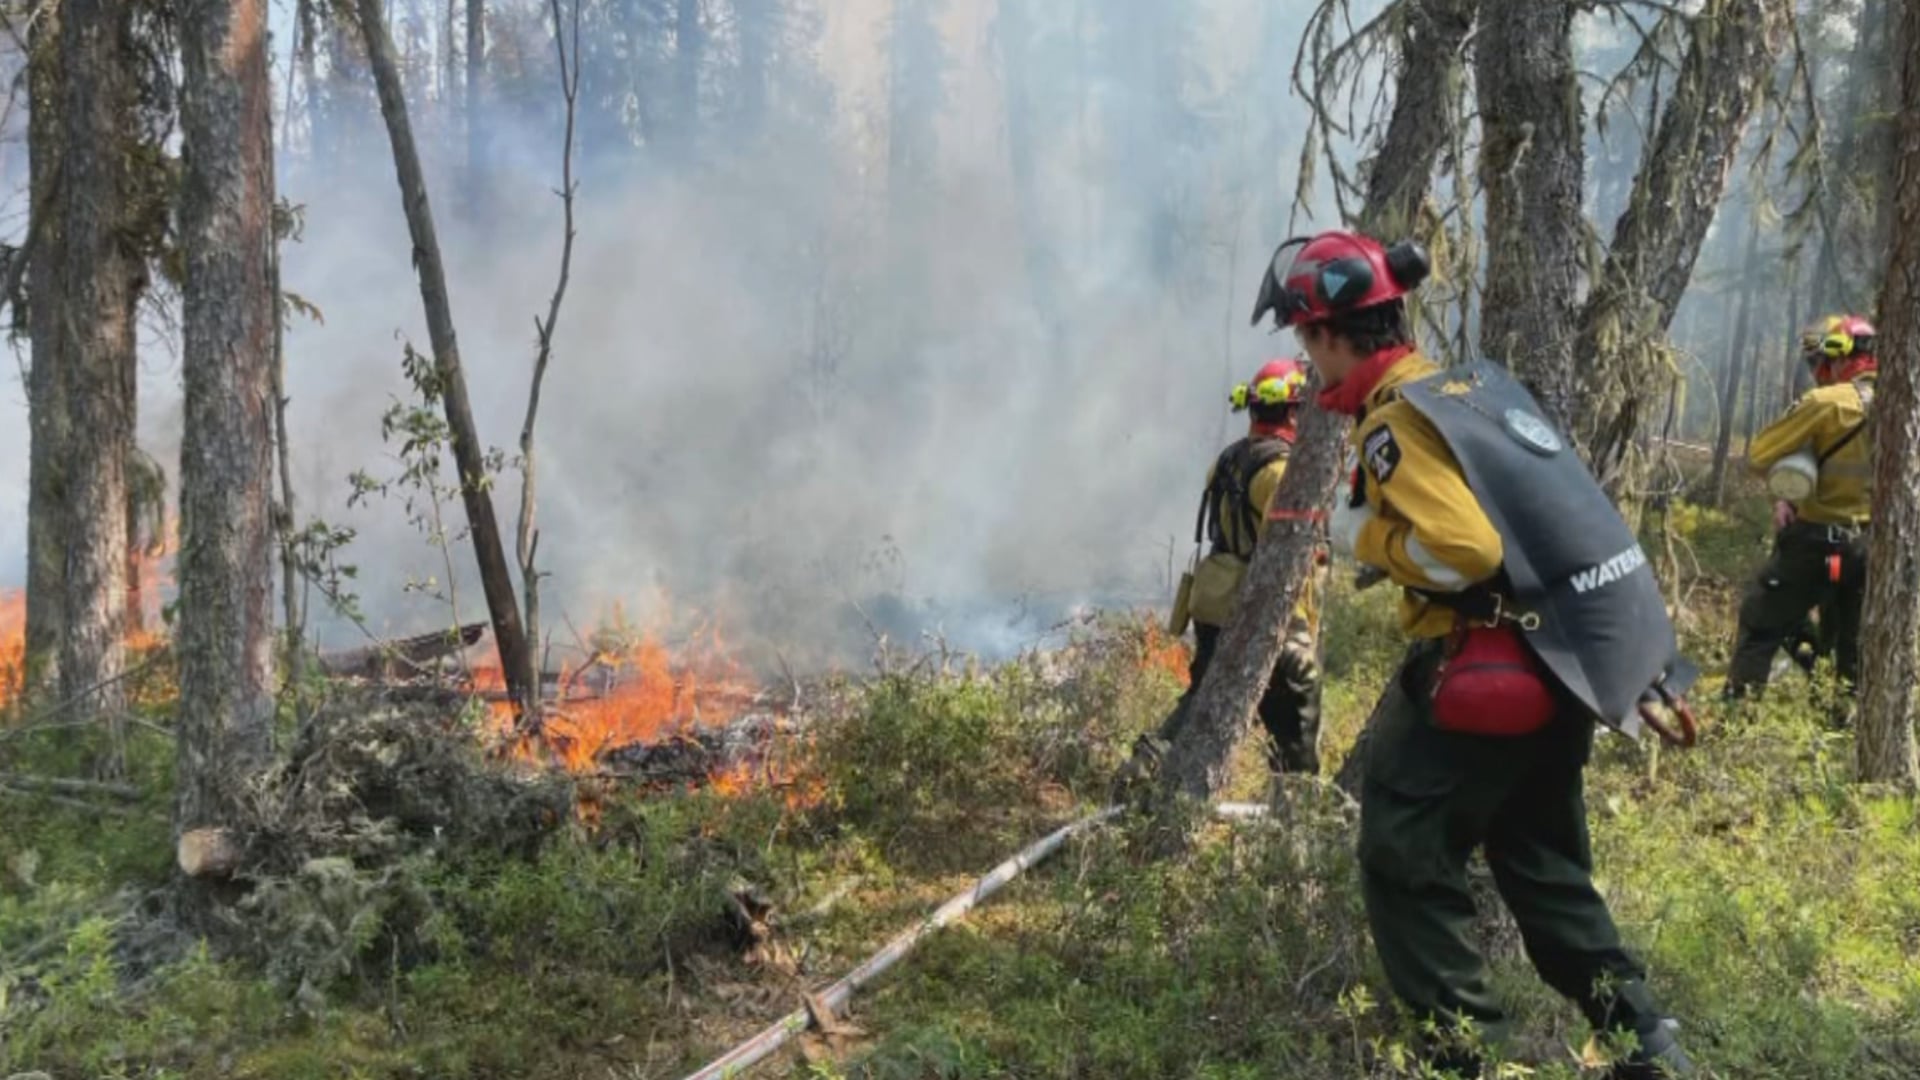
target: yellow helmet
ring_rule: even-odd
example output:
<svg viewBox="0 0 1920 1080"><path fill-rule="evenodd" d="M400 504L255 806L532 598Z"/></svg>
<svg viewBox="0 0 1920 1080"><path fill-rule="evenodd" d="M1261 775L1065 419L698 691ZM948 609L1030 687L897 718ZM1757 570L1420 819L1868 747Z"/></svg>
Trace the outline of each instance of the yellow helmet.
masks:
<svg viewBox="0 0 1920 1080"><path fill-rule="evenodd" d="M1870 353L1876 332L1872 324L1864 318L1852 315L1833 315L1820 320L1803 333L1801 340L1802 354L1809 363L1816 364L1830 360L1842 360Z"/></svg>
<svg viewBox="0 0 1920 1080"><path fill-rule="evenodd" d="M1261 367L1250 382L1235 385L1229 398L1234 412L1239 412L1254 406L1268 407L1297 404L1304 396L1308 381L1305 366L1296 359L1283 358L1270 361Z"/></svg>

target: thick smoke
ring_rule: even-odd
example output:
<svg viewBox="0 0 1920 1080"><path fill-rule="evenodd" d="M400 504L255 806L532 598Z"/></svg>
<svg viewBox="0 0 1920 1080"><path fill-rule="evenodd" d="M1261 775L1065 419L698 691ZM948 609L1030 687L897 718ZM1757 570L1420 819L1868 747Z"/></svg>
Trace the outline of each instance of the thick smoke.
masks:
<svg viewBox="0 0 1920 1080"><path fill-rule="evenodd" d="M778 650L796 665L859 661L870 646L868 623L906 645L936 629L958 647L1001 653L1034 640L1078 605L1161 604L1189 546L1198 485L1213 454L1241 421L1226 418L1227 387L1290 342L1247 327L1252 289L1284 219L1304 122L1299 104L1275 93L1307 12L1244 0L1054 2L871 0L826 4L804 60L818 81L815 99L775 87L769 122L744 132L728 122L729 4L710 4L709 116L689 150L583 144L578 247L537 428L545 620L558 649L614 613L680 633L706 615L760 660ZM336 98L334 148L318 154L297 126L283 142L282 193L304 207L305 236L285 250L284 285L319 307L325 322L292 321L287 342L293 459L301 513L355 528L361 602L383 634L443 625L448 608L405 584L447 574L395 496L348 509L349 473L395 474L379 418L406 390L401 340L429 347L386 140L368 95L349 116ZM524 410L536 314L544 313L558 261L558 97L549 42L524 50L542 98L496 109L491 134L491 210L465 215L458 115L422 90L419 114L464 361L483 437L512 455ZM177 461L178 361L154 347L142 404L144 443L164 461ZM14 396L0 491L25 516L25 407ZM940 65L890 63L888 47L919 12L937 28ZM932 124L932 163L889 154L890 125ZM477 580L464 544L455 547L460 617L485 618ZM509 471L494 494L510 544L519 483ZM314 602L328 645L358 636ZM0 542L9 575L23 564L23 527ZM1008 65L1019 65L1020 115L1008 115Z"/></svg>

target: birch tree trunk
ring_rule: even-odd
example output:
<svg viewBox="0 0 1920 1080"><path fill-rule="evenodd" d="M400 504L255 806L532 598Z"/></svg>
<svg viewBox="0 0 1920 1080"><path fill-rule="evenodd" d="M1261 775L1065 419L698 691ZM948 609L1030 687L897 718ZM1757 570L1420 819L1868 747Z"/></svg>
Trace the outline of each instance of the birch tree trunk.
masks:
<svg viewBox="0 0 1920 1080"><path fill-rule="evenodd" d="M1920 5L1905 4L1896 26L1901 82L1893 190L1897 193L1891 251L1880 301L1880 375L1874 405L1874 513L1862 634L1861 700L1856 727L1856 770L1863 781L1889 783L1910 791L1920 782L1920 763L1916 762L1914 715L1916 686L1920 681L1915 642L1920 641L1920 394L1916 394L1915 371L1920 364Z"/></svg>
<svg viewBox="0 0 1920 1080"><path fill-rule="evenodd" d="M267 6L259 0L198 0L184 8L179 32L184 74L180 108L184 167L178 215L186 266L183 294L185 410L181 471L180 617L175 647L181 673L175 835L226 823L242 782L266 763L271 748L273 611L274 288L273 268L271 84L267 73Z"/></svg>

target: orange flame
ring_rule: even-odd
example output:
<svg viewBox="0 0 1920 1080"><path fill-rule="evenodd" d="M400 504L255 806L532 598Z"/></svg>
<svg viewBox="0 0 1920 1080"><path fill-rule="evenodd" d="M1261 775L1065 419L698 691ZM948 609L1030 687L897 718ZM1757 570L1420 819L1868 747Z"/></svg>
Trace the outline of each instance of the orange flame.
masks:
<svg viewBox="0 0 1920 1080"><path fill-rule="evenodd" d="M25 674L24 637L26 617L25 593L19 590L0 590L0 709L8 706L22 692Z"/></svg>
<svg viewBox="0 0 1920 1080"><path fill-rule="evenodd" d="M1141 665L1144 670L1166 672L1183 688L1190 686L1189 651L1183 641L1168 634L1163 626L1156 620L1150 620L1146 622L1146 631L1142 642Z"/></svg>
<svg viewBox="0 0 1920 1080"><path fill-rule="evenodd" d="M563 697L547 708L537 740L561 765L574 772L591 771L602 753L623 746L661 742L702 725L718 726L731 722L756 695L755 685L739 666L716 628L698 633L678 661L651 631L641 635L638 641L613 654L602 653L581 670L561 670L558 681ZM506 685L498 661L474 667L472 685L479 692L500 692ZM489 709L497 734L512 737L513 710L509 703L497 702ZM538 756L534 746L515 745L514 756L528 761Z"/></svg>

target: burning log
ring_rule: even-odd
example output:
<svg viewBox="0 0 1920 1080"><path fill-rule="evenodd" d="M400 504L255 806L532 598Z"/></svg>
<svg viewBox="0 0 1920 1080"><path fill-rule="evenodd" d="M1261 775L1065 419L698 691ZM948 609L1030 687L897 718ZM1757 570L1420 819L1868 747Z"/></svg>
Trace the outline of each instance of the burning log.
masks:
<svg viewBox="0 0 1920 1080"><path fill-rule="evenodd" d="M453 631L443 630L320 656L319 665L323 673L335 676L354 676L379 680L413 677L428 669L434 662L473 647L484 635L488 626L482 622L459 627Z"/></svg>
<svg viewBox="0 0 1920 1080"><path fill-rule="evenodd" d="M598 755L600 775L652 784L704 784L718 773L749 763L766 752L782 725L772 716L761 714L744 717L722 726L677 732L667 738L649 743L632 743L611 748Z"/></svg>

